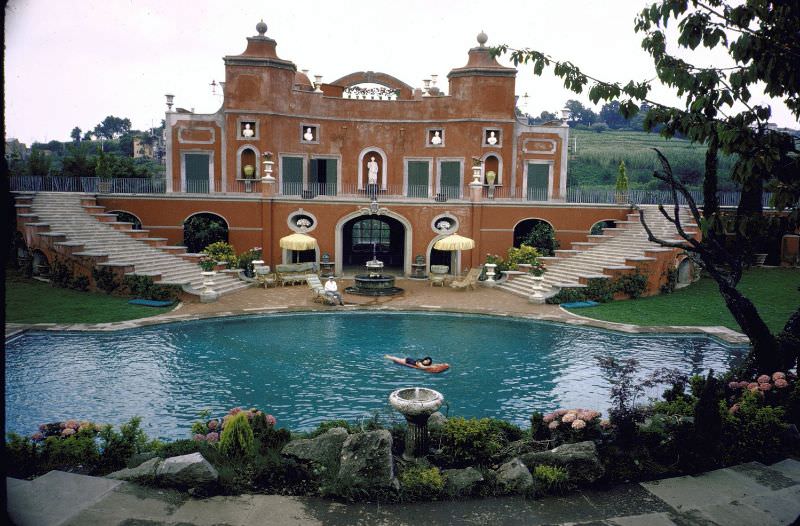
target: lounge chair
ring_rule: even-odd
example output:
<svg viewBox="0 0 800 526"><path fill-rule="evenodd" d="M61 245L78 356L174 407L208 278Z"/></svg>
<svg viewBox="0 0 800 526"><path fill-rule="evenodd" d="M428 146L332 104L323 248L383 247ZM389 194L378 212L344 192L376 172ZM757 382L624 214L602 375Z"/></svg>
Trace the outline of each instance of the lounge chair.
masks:
<svg viewBox="0 0 800 526"><path fill-rule="evenodd" d="M305 277L307 283L313 295L313 300L316 302L326 303L330 305L336 305L335 299L327 294L318 276L314 274L307 274Z"/></svg>
<svg viewBox="0 0 800 526"><path fill-rule="evenodd" d="M469 288L475 290L477 283L481 273L481 268L472 268L463 279L453 281L450 285L451 288L459 289L463 290Z"/></svg>

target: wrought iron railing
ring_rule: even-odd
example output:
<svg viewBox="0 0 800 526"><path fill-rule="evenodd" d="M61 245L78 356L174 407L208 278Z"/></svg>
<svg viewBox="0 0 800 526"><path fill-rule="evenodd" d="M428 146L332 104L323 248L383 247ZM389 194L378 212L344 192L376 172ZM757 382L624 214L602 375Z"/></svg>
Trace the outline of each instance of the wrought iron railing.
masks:
<svg viewBox="0 0 800 526"><path fill-rule="evenodd" d="M46 191L53 192L122 193L157 194L166 192L166 181L162 179L138 178L125 178L103 179L96 177L67 177L45 176L9 176L10 190L15 191Z"/></svg>

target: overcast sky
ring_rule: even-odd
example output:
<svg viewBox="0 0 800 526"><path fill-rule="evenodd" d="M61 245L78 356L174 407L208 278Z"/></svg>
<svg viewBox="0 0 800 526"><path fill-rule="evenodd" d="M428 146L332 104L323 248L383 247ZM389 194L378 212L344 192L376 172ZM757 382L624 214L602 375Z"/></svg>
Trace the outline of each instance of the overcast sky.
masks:
<svg viewBox="0 0 800 526"><path fill-rule="evenodd" d="M163 94L174 93L176 106L208 113L218 110L222 98L211 94L210 82L224 80L223 56L241 54L246 47L246 37L256 35L255 25L262 17L269 27L267 35L278 41L277 54L329 82L351 72L369 70L388 73L418 88L429 75L438 73L440 87L447 91L447 72L466 63L468 49L476 45L475 37L482 29L489 36L489 45L505 43L515 47L531 47L576 64L589 74L612 81L645 80L655 76L650 59L640 48L641 36L633 32L635 14L651 1L639 0L484 1L407 0L403 2L287 0L280 1L48 0L10 0L6 7L5 113L7 138L14 137L26 142L69 139L71 128L91 129L107 115L130 118L134 128L145 129L160 123L166 108ZM537 78L524 66L517 77L517 95L528 94L527 112L558 111L570 97L588 104L588 99L565 90L552 74ZM797 122L781 103L773 104L773 121L782 126L797 127ZM666 90L657 90L654 97L663 103L677 103ZM767 100L756 95L755 103Z"/></svg>

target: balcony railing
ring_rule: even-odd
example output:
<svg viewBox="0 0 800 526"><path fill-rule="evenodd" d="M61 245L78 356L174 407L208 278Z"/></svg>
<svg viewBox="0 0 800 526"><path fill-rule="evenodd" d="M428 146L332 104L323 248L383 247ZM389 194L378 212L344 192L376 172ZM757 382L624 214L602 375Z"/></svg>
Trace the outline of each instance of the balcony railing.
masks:
<svg viewBox="0 0 800 526"><path fill-rule="evenodd" d="M362 199L380 198L433 200L438 202L468 199L470 195L470 187L442 187L437 190L426 185L388 185L385 189L378 186L361 188L354 184L337 185L333 183L285 183L280 183L280 195L310 199L328 196ZM163 179L135 178L117 178L104 180L96 177L11 176L9 180L11 191L32 191L138 194L165 194L167 182ZM655 190L630 190L623 195L612 189L572 187L567 189L566 202L580 204L673 204L672 192ZM549 202L547 190L543 188L525 189L503 186L483 186L482 191L484 200L508 200L524 202ZM227 182L226 193L258 193L262 190L258 180L234 180ZM738 205L741 192L718 192L719 205L725 207L734 207ZM186 181L185 193L209 193L209 182L204 181ZM695 190L690 193L698 206L702 206L704 201L702 190ZM769 209L772 193L763 193L762 205ZM678 194L678 204L685 205L687 200Z"/></svg>

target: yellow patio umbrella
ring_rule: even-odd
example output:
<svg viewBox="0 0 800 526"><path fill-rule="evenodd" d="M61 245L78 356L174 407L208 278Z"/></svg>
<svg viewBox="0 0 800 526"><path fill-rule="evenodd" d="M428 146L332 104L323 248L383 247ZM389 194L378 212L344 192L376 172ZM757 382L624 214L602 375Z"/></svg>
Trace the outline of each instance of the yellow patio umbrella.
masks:
<svg viewBox="0 0 800 526"><path fill-rule="evenodd" d="M296 233L283 237L279 241L279 245L281 248L298 251L313 249L317 247L317 242L315 238L303 233Z"/></svg>
<svg viewBox="0 0 800 526"><path fill-rule="evenodd" d="M434 244L433 248L444 251L465 250L474 249L475 243L473 239L469 238L453 233L439 240Z"/></svg>

